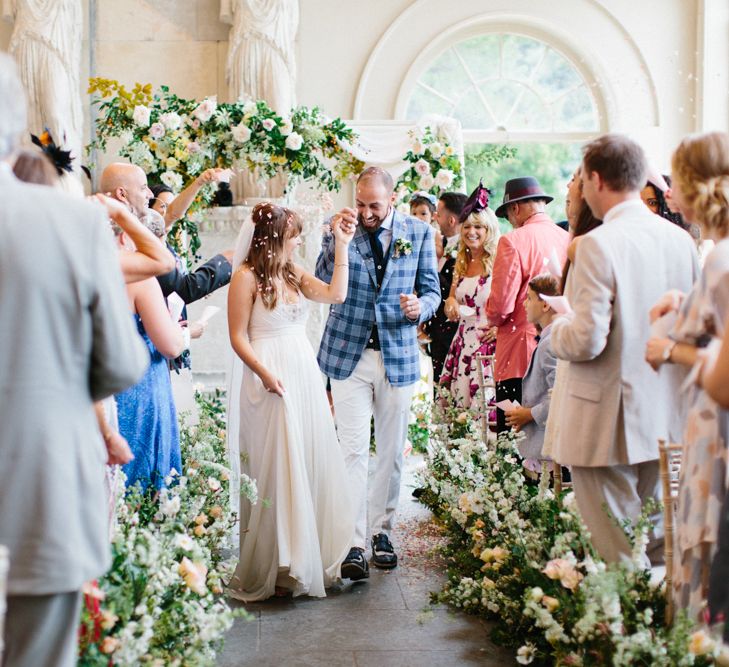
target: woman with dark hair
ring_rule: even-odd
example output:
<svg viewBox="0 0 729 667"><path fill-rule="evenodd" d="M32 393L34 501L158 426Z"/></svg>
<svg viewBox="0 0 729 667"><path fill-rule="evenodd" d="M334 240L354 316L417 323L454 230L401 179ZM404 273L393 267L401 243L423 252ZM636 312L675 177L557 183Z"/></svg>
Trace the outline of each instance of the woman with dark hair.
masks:
<svg viewBox="0 0 729 667"><path fill-rule="evenodd" d="M245 460L246 474L256 479L259 497L269 499L270 505L252 504L241 495L240 508L240 560L229 586L230 595L246 602L287 594L325 597L325 589L341 577L341 564L348 553L354 530L344 463L321 374L306 333L308 301L341 305L347 295L349 245L356 227L335 219L331 222L335 245L334 273L330 284L324 283L295 264L292 256L301 240L302 221L294 211L268 203L257 205L241 229L228 298L229 339L239 362L233 367L228 412L230 460Z"/></svg>
<svg viewBox="0 0 729 667"><path fill-rule="evenodd" d="M641 198L644 204L654 213L688 231L689 225L685 223L680 213L671 210L666 195L670 187L670 179L662 176L663 183L657 184L650 180L647 181L646 185L641 191ZM665 184L665 188L661 187Z"/></svg>

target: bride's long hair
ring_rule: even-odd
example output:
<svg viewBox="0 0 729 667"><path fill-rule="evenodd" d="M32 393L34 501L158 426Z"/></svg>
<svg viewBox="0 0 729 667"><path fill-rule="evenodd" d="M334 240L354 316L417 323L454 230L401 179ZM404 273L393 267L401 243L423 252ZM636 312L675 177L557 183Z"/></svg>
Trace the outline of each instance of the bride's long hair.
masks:
<svg viewBox="0 0 729 667"><path fill-rule="evenodd" d="M252 217L254 231L245 265L251 269L256 279L259 293L265 307L271 310L275 308L283 287L287 285L299 293L301 285L295 273L293 262L285 256L285 241L301 234L302 228L301 218L292 210L266 202L258 204L253 208Z"/></svg>

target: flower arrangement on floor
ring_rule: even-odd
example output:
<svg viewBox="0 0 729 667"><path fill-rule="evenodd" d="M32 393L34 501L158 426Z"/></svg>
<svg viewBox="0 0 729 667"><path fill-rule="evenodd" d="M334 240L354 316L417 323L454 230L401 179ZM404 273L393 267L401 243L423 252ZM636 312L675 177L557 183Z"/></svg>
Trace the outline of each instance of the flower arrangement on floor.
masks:
<svg viewBox="0 0 729 667"><path fill-rule="evenodd" d="M460 157L444 137L436 134L429 126L421 130L411 130L409 134L412 140L411 147L403 159L412 165L398 180L395 187L397 193L398 205L407 203L415 192L424 191L437 196L447 190L458 190L463 184L463 169Z"/></svg>
<svg viewBox="0 0 729 667"><path fill-rule="evenodd" d="M230 473L227 464L222 402L219 395L209 399L199 397L200 421L198 427L183 429L181 441L185 471L168 479L169 487L152 496L133 490L119 498L112 538L112 566L103 578L87 592L86 597L97 600L99 604L87 604L83 614L79 646L79 666L122 665L212 665L225 633L242 610L232 611L222 597L224 581L229 575L222 559L221 548L230 534L236 519L229 502ZM255 483L243 474L241 482L242 491L255 503L256 493Z"/></svg>
<svg viewBox="0 0 729 667"><path fill-rule="evenodd" d="M362 166L346 149L355 139L354 132L339 118L327 119L318 108L296 107L286 116L278 114L263 101L242 100L231 104L218 104L214 96L200 101L178 97L164 86L153 92L151 84L138 84L130 91L117 81L98 77L90 80L89 92L98 106L99 114L95 122L96 137L86 150L106 149L108 138L117 137L123 141L118 154L144 169L151 184L163 183L178 192L208 167L221 167L251 170L263 181L280 174L288 176L290 189L297 180L310 181L326 191L338 190L342 179L360 171ZM210 204L214 195L213 185L204 186L188 213L192 213ZM196 226L188 219L181 225L191 236L192 253L199 247Z"/></svg>
<svg viewBox="0 0 729 667"><path fill-rule="evenodd" d="M594 553L587 532L578 515L573 494L567 491L558 499L548 487L549 476L544 474L539 488L526 483L516 445L520 436L510 433L501 434L497 441L485 445L475 427L467 427L468 415L460 422L436 417L429 457L420 481L426 490L420 497L443 523L447 534L448 584L434 599L494 621L493 640L516 649L518 663L540 665L710 665L715 645L700 631L692 634L689 622L680 617L670 629L664 625L665 602L662 587L652 586L650 572L641 566L650 524L644 516L628 534L633 546L633 564L606 565Z"/></svg>

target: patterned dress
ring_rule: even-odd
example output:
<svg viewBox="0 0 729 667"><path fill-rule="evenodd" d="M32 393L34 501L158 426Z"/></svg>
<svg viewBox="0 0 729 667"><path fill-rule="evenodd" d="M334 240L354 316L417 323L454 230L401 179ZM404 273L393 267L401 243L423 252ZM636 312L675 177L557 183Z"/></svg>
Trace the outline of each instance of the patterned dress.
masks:
<svg viewBox="0 0 729 667"><path fill-rule="evenodd" d="M710 563L715 552L722 505L727 491L727 433L729 429L729 412L721 408L698 385L692 384L688 389L688 396L679 400L687 400L688 410L684 442L685 448L681 474L676 522L676 535L674 571L674 599L678 607L688 609L690 618L697 620L706 601ZM701 347L706 346L712 337L723 337L726 318L729 313L729 238L718 243L706 259L702 274L684 304L672 334L673 339Z"/></svg>
<svg viewBox="0 0 729 667"><path fill-rule="evenodd" d="M478 336L483 332L478 326L486 323L485 305L489 295L491 282L491 276L459 277L455 295L460 307L468 307L474 311L466 315L462 313L459 320L458 328L451 343L441 374L440 384L449 389L456 405L465 409L476 407L480 410L479 404L472 406L479 389L476 355L494 355L495 343L482 342ZM484 362L484 377L492 377L492 370L489 364ZM488 404L493 405L493 397Z"/></svg>

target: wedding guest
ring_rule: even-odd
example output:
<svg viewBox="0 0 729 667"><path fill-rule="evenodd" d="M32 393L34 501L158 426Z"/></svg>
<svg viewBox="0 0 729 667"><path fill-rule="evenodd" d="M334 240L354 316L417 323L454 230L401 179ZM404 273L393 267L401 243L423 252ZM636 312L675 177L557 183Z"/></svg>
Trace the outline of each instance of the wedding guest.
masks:
<svg viewBox="0 0 729 667"><path fill-rule="evenodd" d="M720 514L716 552L712 561L708 587L708 622L711 625L723 623L723 641L729 644L729 490L725 496ZM725 410L729 409L729 329L725 322L723 339L716 362L710 365L705 365L701 380L706 392Z"/></svg>
<svg viewBox="0 0 729 667"><path fill-rule="evenodd" d="M433 367L433 381L436 386L441 375L445 359L458 326L458 321L450 322L444 312L444 303L450 293L456 259L460 239L461 213L467 201L467 196L461 193L451 192L441 194L438 201L435 217L445 245L444 254L438 259L438 269L441 294L441 301L435 314L430 320L423 325L423 330L430 340L427 350L432 359Z"/></svg>
<svg viewBox="0 0 729 667"><path fill-rule="evenodd" d="M713 338L724 336L724 327L729 311L729 135L717 132L686 137L675 151L672 162L673 197L686 219L701 226L702 237L715 240L715 247L705 259L701 277L682 304L670 338L651 338L646 349L646 358L656 371L666 362L691 368L697 362L700 350ZM729 413L723 409L698 385L691 385L687 399L680 398L689 405L683 442L685 446L676 518L676 557L673 575L674 596L677 606L687 609L692 620L698 620L707 598L710 562L714 554L721 515L720 510L727 491L726 483L728 451ZM659 306L652 315L662 314L668 308Z"/></svg>
<svg viewBox="0 0 729 667"><path fill-rule="evenodd" d="M536 346L536 330L528 321L523 307L529 280L544 271L545 261L554 256L560 265L564 263L569 239L568 234L554 223L544 209L553 198L545 194L537 180L531 176L507 180L502 205L496 209L496 216L508 219L514 229L500 238L493 270L491 290L486 306L488 326L497 326L496 351L494 375L496 383L496 401L509 400L521 402L521 383L532 353ZM504 412L497 409L497 432L507 431Z"/></svg>
<svg viewBox="0 0 729 667"><path fill-rule="evenodd" d="M657 439L668 436L672 400L677 395L678 387L642 363L644 348L650 334L647 311L669 288L688 289L698 270L696 252L688 234L651 213L640 200L640 191L646 179L646 160L641 147L623 135L607 134L591 142L584 147L582 169L583 195L595 217L604 222L580 240L572 270L575 289L571 303L573 316L558 316L552 324L551 345L556 357L570 361L566 376L567 390L560 417L570 427L562 429L553 450L554 461L571 466L573 485L578 507L599 554L607 563L630 558L631 548L619 522L636 520L647 498L660 498ZM655 563L662 558L661 540L654 540L648 554ZM662 536L659 522L656 537Z"/></svg>
<svg viewBox="0 0 729 667"><path fill-rule="evenodd" d="M25 96L15 65L7 55L0 55L0 254L0 396L0 543L9 549L3 664L19 667L70 667L76 664L76 644L83 583L101 576L110 565L104 477L105 453L94 415L93 402L130 386L143 374L146 362L144 351L129 318L116 254L99 208L52 188L23 183L14 178L10 164L26 125Z"/></svg>
<svg viewBox="0 0 729 667"><path fill-rule="evenodd" d="M436 199L434 195L426 192L416 192L410 200L409 205L410 215L423 221L430 225L432 225L436 210Z"/></svg>
<svg viewBox="0 0 729 667"><path fill-rule="evenodd" d="M99 191L125 204L128 208L137 218L141 218L149 207L149 201L153 195L148 186L145 172L138 166L126 163L112 163L103 170L99 185Z"/></svg>
<svg viewBox="0 0 729 667"><path fill-rule="evenodd" d="M573 280L574 274L571 270L575 257L577 248L583 236L602 224L602 221L594 217L583 196L580 168L577 168L568 184L566 200L566 213L569 225L570 241L567 252L567 259L563 267L560 292L569 302L576 288ZM562 359L557 359L556 373L550 399L550 406L545 427L542 451L543 458L551 458L553 446L563 425L561 410L567 388L565 383L569 362ZM567 480L569 476L568 468L563 468L563 479Z"/></svg>
<svg viewBox="0 0 729 667"><path fill-rule="evenodd" d="M666 196L670 188L668 180L664 176L652 169L649 169L648 179L645 186L641 190L640 195L643 202L652 212L684 229L688 228L679 212L672 211L668 204Z"/></svg>
<svg viewBox="0 0 729 667"><path fill-rule="evenodd" d="M230 178L231 170L220 168L208 168L199 175L185 188L177 195L167 186L162 184L153 186L154 200L149 204L164 217L168 231L175 222L184 217L187 211L192 204L202 188L207 184L223 182Z"/></svg>
<svg viewBox="0 0 729 667"><path fill-rule="evenodd" d="M138 332L146 344L150 361L150 366L144 376L137 384L116 396L120 432L129 444L135 459L123 467L128 487L139 482L143 488L149 487L160 488L171 469L181 471L179 432L169 373L166 359L176 358L186 346L182 329L172 321L159 285L154 277L127 285L128 300ZM124 251L129 247L126 234L116 228L119 247Z"/></svg>
<svg viewBox="0 0 729 667"><path fill-rule="evenodd" d="M431 228L421 221L401 215L394 208L395 195L392 176L381 168L369 167L360 174L355 191L357 211L347 208L341 210L332 221L358 225L349 253L349 286L346 300L330 309L318 357L320 368L331 381L339 439L343 451L355 509L355 534L350 551L342 566L342 577L359 580L370 575L364 554L368 532L372 537L372 561L377 568L391 569L397 566L397 555L389 538L399 497L401 467L413 389L420 376L420 369L416 331L418 324L431 318L440 302L438 276ZM328 233L323 240L315 274L325 282L330 281L335 267L335 239ZM367 519L370 429L373 413L377 456L369 496L369 523Z"/></svg>
<svg viewBox="0 0 729 667"><path fill-rule="evenodd" d="M448 390L455 405L464 409L477 406L481 411L489 408L476 399L479 388L477 364L482 363L485 377L491 376L492 370L489 362L480 362L476 357L480 355L494 355L495 328L485 334L478 326L483 320L483 310L489 294L494 258L500 233L496 217L488 205L489 191L479 184L463 210L467 216L461 226L461 236L450 293L443 307L450 322L458 322L458 328L452 340L439 383Z"/></svg>
<svg viewBox="0 0 729 667"><path fill-rule="evenodd" d="M525 467L533 472L541 473L542 450L546 422L550 407L550 393L553 387L556 371L557 360L550 346L551 324L557 313L542 297L554 297L560 294L559 282L552 274L542 274L532 279L529 283L527 298L524 305L528 321L536 327L539 332L537 347L532 355L528 369L523 379L522 392L522 406L505 411L507 424L515 431L524 433L525 437L519 444L519 451L524 461Z"/></svg>
<svg viewBox="0 0 729 667"><path fill-rule="evenodd" d="M306 334L309 300L338 305L345 301L348 285L348 253L355 226L354 222L332 221L335 266L329 284L322 282L294 263L294 251L301 242L302 221L293 211L268 203L258 204L242 228L235 256L236 270L229 293L229 333L234 352L244 365L239 375L235 365L230 375L238 380L239 396L229 404L228 424L238 424L237 432L233 433L234 455L244 457L248 475L256 479L259 496L268 500L269 505L241 500L240 559L229 587L230 595L247 602L284 594L325 597L325 590L340 578L340 567L350 548L354 520L344 462L317 363Z"/></svg>

